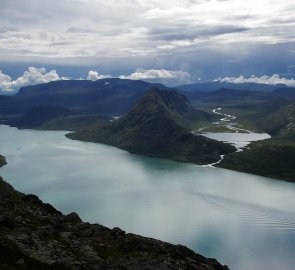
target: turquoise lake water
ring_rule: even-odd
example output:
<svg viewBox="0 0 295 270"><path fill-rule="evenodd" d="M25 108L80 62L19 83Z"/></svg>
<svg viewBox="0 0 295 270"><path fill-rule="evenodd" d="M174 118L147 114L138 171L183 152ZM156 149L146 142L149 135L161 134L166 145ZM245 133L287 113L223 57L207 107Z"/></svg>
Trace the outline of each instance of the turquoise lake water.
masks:
<svg viewBox="0 0 295 270"><path fill-rule="evenodd" d="M226 264L233 270L293 270L295 263L295 184L223 169L204 167L191 164L182 164L170 161L137 156L110 146L69 140L64 136L65 132L22 130L2 125L0 129L0 154L7 157L8 165L0 169L0 174L17 189L23 192L36 194L44 201L52 204L65 213L76 211L84 221L99 223L109 227L119 226L126 231L171 242L186 245L202 255L217 258L222 264Z"/></svg>

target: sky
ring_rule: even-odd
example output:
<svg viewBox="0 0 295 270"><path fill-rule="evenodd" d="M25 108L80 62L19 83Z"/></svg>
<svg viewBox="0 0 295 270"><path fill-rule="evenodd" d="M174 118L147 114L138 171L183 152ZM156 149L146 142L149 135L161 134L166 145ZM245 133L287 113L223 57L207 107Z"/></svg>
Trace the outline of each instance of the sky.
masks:
<svg viewBox="0 0 295 270"><path fill-rule="evenodd" d="M52 0L48 1L32 0L0 0L0 89L5 90L15 89L25 83L43 82L60 79L96 79L112 77L158 81L173 85L211 80L228 80L236 83L253 78L257 81L284 81L292 85L295 72L295 0L137 0Z"/></svg>

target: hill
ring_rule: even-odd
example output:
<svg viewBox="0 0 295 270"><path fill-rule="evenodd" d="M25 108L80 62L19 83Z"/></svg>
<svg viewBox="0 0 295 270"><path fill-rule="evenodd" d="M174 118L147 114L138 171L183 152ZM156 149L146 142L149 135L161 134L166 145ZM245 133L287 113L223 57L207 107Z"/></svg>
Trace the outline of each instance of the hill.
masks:
<svg viewBox="0 0 295 270"><path fill-rule="evenodd" d="M238 90L258 91L267 92L271 92L276 89L281 87L285 87L285 85L283 84L272 85L255 83L240 83L238 84L226 82L212 81L214 82L207 82L192 84L188 84L177 86L177 89L188 92L199 92L197 91L209 92L217 90L221 88L233 89Z"/></svg>
<svg viewBox="0 0 295 270"><path fill-rule="evenodd" d="M242 152L233 153L225 156L221 163L218 165L224 168L236 170L265 176L290 181L295 182L295 103L284 99L278 99L271 102L267 103L260 107L253 116L251 116L253 122L264 131L272 135L272 138L264 141L255 142L250 144L248 149Z"/></svg>
<svg viewBox="0 0 295 270"><path fill-rule="evenodd" d="M295 142L293 141L277 139L271 139L269 140L251 143L250 148L242 152L232 153L225 156L223 160L218 166L225 168L258 175L265 176L277 179L286 180L286 181L295 182Z"/></svg>
<svg viewBox="0 0 295 270"><path fill-rule="evenodd" d="M284 88L279 88L274 90L274 93L281 96L285 98L291 99L295 99L295 88L293 87L282 87Z"/></svg>
<svg viewBox="0 0 295 270"><path fill-rule="evenodd" d="M195 121L199 118L209 117L209 114L194 109L187 99L182 95L174 91L160 90L156 88L151 90L135 105L131 111L121 118L102 127L93 128L66 135L72 139L104 143L109 144L136 154L141 154L153 157L166 158L182 162L190 162L200 164L206 164L218 161L221 155L236 150L233 146L203 137L194 135L185 128L183 124L189 121Z"/></svg>
<svg viewBox="0 0 295 270"><path fill-rule="evenodd" d="M265 131L274 136L277 136L291 138L295 139L295 102L293 102L283 107L267 115L256 120L257 122Z"/></svg>
<svg viewBox="0 0 295 270"><path fill-rule="evenodd" d="M183 92L188 98L192 103L198 106L207 106L214 107L218 106L227 107L232 107L239 106L237 107L248 105L259 104L267 101L272 100L278 97L275 93L269 92L261 92L257 91L241 90L226 88L220 88L214 91L206 92L201 91L189 92Z"/></svg>
<svg viewBox="0 0 295 270"><path fill-rule="evenodd" d="M34 128L39 126L55 118L60 117L67 116L71 114L71 111L65 108L61 107L54 106L52 107L40 107L34 108L20 117L11 121L10 124L17 127L21 129L26 128Z"/></svg>
<svg viewBox="0 0 295 270"><path fill-rule="evenodd" d="M64 107L50 106L43 107L37 107L32 109L26 113L19 117L12 120L5 122L13 126L17 127L21 129L32 129L55 130L77 130L95 125L101 125L107 122L106 119L98 115L81 115L73 112Z"/></svg>
<svg viewBox="0 0 295 270"><path fill-rule="evenodd" d="M153 87L160 87L166 89L167 87L159 84L149 83L144 81L134 80L126 80L111 78L113 79L104 79L95 81L79 80L57 81L50 82L45 84L41 84L22 87L18 93L13 96L0 96L0 114L23 114L35 107L53 106L64 107L76 112L83 113L97 113L110 116L119 115L129 110L147 90Z"/></svg>

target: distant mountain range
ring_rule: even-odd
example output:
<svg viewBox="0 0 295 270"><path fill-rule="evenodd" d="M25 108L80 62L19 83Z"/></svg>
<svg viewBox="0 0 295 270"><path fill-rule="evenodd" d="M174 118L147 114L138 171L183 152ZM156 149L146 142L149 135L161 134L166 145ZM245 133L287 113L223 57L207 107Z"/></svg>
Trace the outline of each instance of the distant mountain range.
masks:
<svg viewBox="0 0 295 270"><path fill-rule="evenodd" d="M48 83L23 87L15 96L0 96L0 114L21 114L26 112L35 107L46 106L54 106L65 107L76 112L98 113L111 116L116 115L120 115L130 109L146 91L154 87L159 87L162 89L169 89L165 86L160 84L132 80L112 79L105 79L96 81L78 80L56 81Z"/></svg>
<svg viewBox="0 0 295 270"><path fill-rule="evenodd" d="M17 94L8 96L0 94L0 115L13 115L22 114L36 107L46 107L51 106L64 107L74 112L92 114L99 114L107 116L117 116L125 113L144 95L146 91L154 87L162 89L172 89L164 85L137 80L127 80L111 78L94 81L80 80L55 81L48 83L22 87ZM194 84L178 86L177 90L185 94L192 103L198 105L200 102L208 104L213 104L218 103L222 105L231 102L243 102L273 99L279 97L289 98L294 98L294 88L289 88L283 85L248 84L235 84L215 82L210 83Z"/></svg>
<svg viewBox="0 0 295 270"><path fill-rule="evenodd" d="M270 92L276 89L286 87L286 85L282 84L268 85L270 84L249 83L240 83L240 84L224 82L214 81L216 82L209 82L192 84L188 84L177 86L176 88L182 91L191 92L196 92L200 91L205 92L209 92L214 91L221 88L235 89L238 90L259 91L264 92Z"/></svg>
<svg viewBox="0 0 295 270"><path fill-rule="evenodd" d="M238 121L254 129L267 132L274 137L270 140L250 144L250 149L237 153L228 154L220 164L222 167L295 181L295 153L295 104L295 88L278 85L213 83L179 86L181 90L173 91L165 86L141 81L114 79L105 79L96 81L58 81L45 84L23 87L17 95L9 96L0 95L0 119L10 119L6 123L22 128L46 129L55 130L59 129L77 131L69 136L70 138L105 143L139 154L201 164L213 163L218 160L219 156L234 151L231 146L199 136L192 135L189 129L192 125L195 129L205 125L209 125L217 119L210 112L213 108L220 107L237 116ZM281 164L274 172L273 164ZM113 116L122 118L110 122ZM267 158L272 156L272 162ZM236 89L227 88L231 86Z"/></svg>

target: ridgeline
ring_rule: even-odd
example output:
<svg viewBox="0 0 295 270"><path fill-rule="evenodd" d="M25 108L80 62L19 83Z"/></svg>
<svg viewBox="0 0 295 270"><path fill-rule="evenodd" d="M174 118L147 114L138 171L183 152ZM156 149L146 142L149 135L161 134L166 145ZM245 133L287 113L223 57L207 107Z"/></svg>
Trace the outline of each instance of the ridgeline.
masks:
<svg viewBox="0 0 295 270"><path fill-rule="evenodd" d="M184 96L173 90L160 90L156 88L150 90L128 113L119 119L111 122L104 126L95 127L68 134L67 137L74 139L85 141L96 142L112 145L135 154L140 154L153 157L165 158L181 162L188 162L200 164L206 164L215 162L219 160L221 155L236 151L233 146L201 136L193 135L186 127L190 122L197 121L202 121L212 118L212 115L202 111L196 110Z"/></svg>

